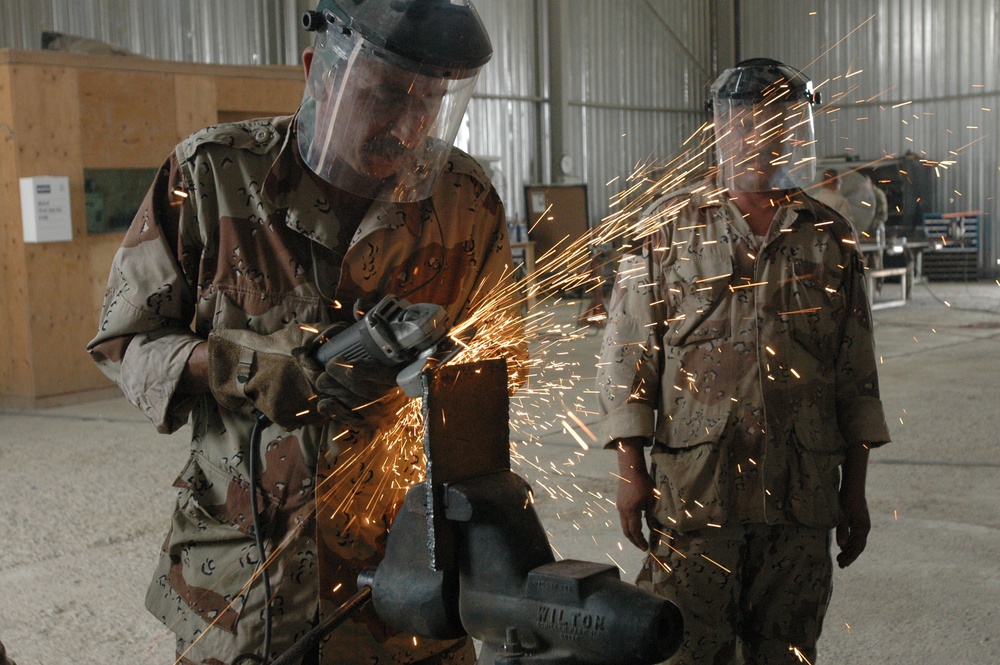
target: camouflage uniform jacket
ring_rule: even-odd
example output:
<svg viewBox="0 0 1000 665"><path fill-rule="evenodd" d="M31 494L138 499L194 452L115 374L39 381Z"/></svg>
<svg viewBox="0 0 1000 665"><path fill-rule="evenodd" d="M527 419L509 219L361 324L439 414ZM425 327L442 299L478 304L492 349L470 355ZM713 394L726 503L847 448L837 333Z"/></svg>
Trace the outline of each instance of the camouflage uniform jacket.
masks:
<svg viewBox="0 0 1000 665"><path fill-rule="evenodd" d="M661 492L655 516L666 526L683 532L711 525L793 523L828 528L839 522L839 470L847 445L861 442L876 445L889 440L879 395L870 312L864 285L861 261L849 222L800 192L780 208L764 242L755 238L734 204L689 194L663 197L644 214L649 229L644 240L623 255L612 295L597 377L605 446L617 438L642 437L654 442L651 453L653 477Z"/></svg>
<svg viewBox="0 0 1000 665"><path fill-rule="evenodd" d="M477 162L455 149L429 200L410 204L373 203L357 228L343 228L331 212L325 184L305 169L297 155L293 117L209 127L182 142L161 169L114 259L98 333L88 346L94 360L161 432L172 433L191 420L190 461L175 482L179 492L172 522L147 599L147 607L186 644L195 643L188 660L231 659L240 652L259 650L263 592L254 570L258 559L252 536L247 451L254 415L224 410L208 395L183 395L176 391L190 351L214 328L248 328L265 335L288 325L353 320L348 312L359 297L372 302L387 294L443 305L453 323L461 320L512 279L503 205ZM420 454L397 451L377 433L399 421L404 408L419 412L417 401L401 406L401 397L375 410L361 431L336 423L287 431L273 425L263 432L259 505L264 516L275 610L272 656L282 652L317 619L353 595L359 570L380 560L388 525L407 488L420 474ZM388 631L369 615L340 627L325 646L323 662L383 662L422 657L410 638L394 637L409 655L394 650Z"/></svg>

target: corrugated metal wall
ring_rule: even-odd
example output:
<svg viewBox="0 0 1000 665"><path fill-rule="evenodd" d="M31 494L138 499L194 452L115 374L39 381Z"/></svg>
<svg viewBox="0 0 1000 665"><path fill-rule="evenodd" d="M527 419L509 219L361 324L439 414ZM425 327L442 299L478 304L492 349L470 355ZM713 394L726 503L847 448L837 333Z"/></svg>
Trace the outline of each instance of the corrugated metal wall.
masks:
<svg viewBox="0 0 1000 665"><path fill-rule="evenodd" d="M705 121L703 107L705 86L711 81L710 0L572 0L568 30L568 52L565 62L569 74L566 96L570 111L566 119L565 146L577 166L574 174L587 182L592 226L606 215L619 209L610 203L631 184L625 180L638 165L662 164L678 154L685 139Z"/></svg>
<svg viewBox="0 0 1000 665"><path fill-rule="evenodd" d="M301 52L313 39L299 27L301 13L316 6L316 0L4 0L0 1L0 48L40 49L42 32L53 31L103 41L135 53L158 59L219 64L299 65ZM479 156L500 158L492 165L500 172L496 184L513 216L523 209L523 185L541 178L539 119L546 118L547 101L539 96L537 18L539 0L482 0L476 4L493 39L495 55L482 74L468 116L469 123L461 147Z"/></svg>
<svg viewBox="0 0 1000 665"><path fill-rule="evenodd" d="M132 0L3 0L0 4L0 47L27 49L40 48L42 32L53 31L100 40L152 58L220 64L297 64L302 49L310 41L299 27L300 12L316 3L306 0L172 0L166 1Z"/></svg>
<svg viewBox="0 0 1000 665"><path fill-rule="evenodd" d="M922 158L937 161L955 160L954 164L938 170L936 201L941 213L984 210L983 266L989 273L1000 273L1000 235L994 230L1000 209L1000 61L1000 2L996 0L964 0L955 3L936 0L816 0L806 3L789 0L743 0L741 10L741 57L770 56L804 69L821 88L829 107L816 118L820 155L849 155L865 160L912 151Z"/></svg>
<svg viewBox="0 0 1000 665"><path fill-rule="evenodd" d="M542 171L542 137L545 132L543 123L547 117L548 100L542 93L545 87L544 77L539 70L539 62L543 60L545 22L543 9L538 0L478 0L474 3L490 35L495 54L481 73L467 114L468 130L460 136L459 146L480 158L493 157L494 183L504 202L508 218L523 216L525 208L523 186L540 178Z"/></svg>
<svg viewBox="0 0 1000 665"><path fill-rule="evenodd" d="M574 159L572 175L588 182L591 225L615 209L608 202L627 186L625 179L638 165L660 163L679 154L684 140L706 119L701 110L705 87L714 76L713 9L735 0L476 0L493 41L496 54L481 76L460 145L479 157L497 157L498 183L511 216L524 215L523 185L548 177L552 134L561 137L559 148ZM828 105L816 124L821 154L850 155L863 160L910 150L933 161L956 160L937 180L940 211L985 210L984 267L1000 271L1000 234L992 229L1000 209L997 198L1000 179L1000 48L1000 0L812 0L742 0L739 4L741 56L769 55L806 69L823 88ZM312 39L298 28L298 18L315 0L3 0L0 4L0 47L37 48L43 30L54 30L99 39L154 58L228 64L298 64L301 51ZM547 64L557 54L565 69L554 99ZM558 42L550 45L550 15L559 15ZM552 127L553 103L560 105L563 126Z"/></svg>

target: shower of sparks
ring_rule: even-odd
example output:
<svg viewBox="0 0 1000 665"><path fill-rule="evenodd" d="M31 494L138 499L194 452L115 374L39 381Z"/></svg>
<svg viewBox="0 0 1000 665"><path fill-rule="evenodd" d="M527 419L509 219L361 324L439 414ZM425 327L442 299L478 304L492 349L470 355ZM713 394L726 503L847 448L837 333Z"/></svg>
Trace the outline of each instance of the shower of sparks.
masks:
<svg viewBox="0 0 1000 665"><path fill-rule="evenodd" d="M708 203L724 201L725 191L716 183L715 138L731 140L732 130L709 121L700 125L683 140L681 154L660 163L650 156L635 164L631 171L607 182L619 189L608 200L610 213L596 227L579 237L563 237L537 259L531 279L513 279L520 266L511 266L508 274L473 297L474 304L465 320L451 333L456 342L473 329L475 334L449 362L461 363L506 356L511 392L510 442L512 463L529 478L542 499L573 503L559 518L571 520L574 528L588 532L575 521L583 514L595 528L618 529L614 498L581 490L574 480L579 457L601 443L590 427L595 421L594 390L580 390L580 386L593 386L597 365L566 361L564 350L594 333L593 326L605 322L606 314L575 313L579 303L563 299L567 290L590 294L604 289L606 266L595 255L593 247L635 247L677 221L685 200L665 207L654 217L640 214L666 193L690 187ZM409 488L424 479L423 422L419 400L405 401L398 395L394 401L370 405L364 409L391 411L390 426L368 440L345 431L331 433L329 458L321 461L321 480L316 489L319 528L347 541L382 530L385 516L394 516ZM832 94L815 116L834 123L840 110L852 107L864 70L855 69L820 84L817 88L850 81L851 86ZM563 464L541 463L530 451L552 433L567 433L579 446ZM865 117L912 107L913 100L889 101L893 86L856 101L873 105ZM775 136L785 122L794 126L796 118L772 114L756 118L761 142ZM267 565L283 556L295 533L289 533L283 542L270 545ZM812 167L808 160L789 164L787 154L772 153L770 161L792 169ZM699 278L697 287L711 290L716 280L730 279L729 273ZM853 172L894 158L885 154L870 161L851 162ZM921 164L946 171L958 161L923 159ZM953 157L988 138L982 135L951 151ZM553 216L551 205L529 224L532 229ZM871 17L817 57L817 61L867 24ZM779 316L809 315L821 307L778 312ZM764 282L729 284L731 291L766 286ZM643 279L643 274L622 271L618 280ZM674 387L680 391L698 389L693 381ZM685 554L669 545L667 533L659 540L682 558ZM627 480L608 469L607 481ZM803 662L809 662L795 646L789 648ZM525 502L525 509L533 508L534 494ZM746 164L730 166L739 170L755 168ZM666 323L682 320L685 315L677 314ZM789 367L787 371L798 380L800 373ZM725 572L729 569L702 555ZM922 120L915 113L912 127ZM653 557L669 573L670 567ZM624 571L609 552L608 558ZM971 125L962 131L977 131Z"/></svg>
<svg viewBox="0 0 1000 665"><path fill-rule="evenodd" d="M575 422L577 426L585 432L592 441L596 442L598 439L582 420L577 416L573 411L568 412L568 416Z"/></svg>
<svg viewBox="0 0 1000 665"><path fill-rule="evenodd" d="M563 421L563 427L566 432L571 435L574 440L578 443L581 448L585 450L589 450L589 446L582 438L573 428L569 423Z"/></svg>
<svg viewBox="0 0 1000 665"><path fill-rule="evenodd" d="M703 554L700 554L701 557L719 568L728 574L733 572L726 567Z"/></svg>
<svg viewBox="0 0 1000 665"><path fill-rule="evenodd" d="M802 652L796 647L792 645L789 645L789 650L793 655L797 657L800 663L804 663L807 665L813 665Z"/></svg>
<svg viewBox="0 0 1000 665"><path fill-rule="evenodd" d="M609 554L611 553L606 553L606 554L608 558L615 566L619 568L619 569L623 574L627 574L627 571Z"/></svg>

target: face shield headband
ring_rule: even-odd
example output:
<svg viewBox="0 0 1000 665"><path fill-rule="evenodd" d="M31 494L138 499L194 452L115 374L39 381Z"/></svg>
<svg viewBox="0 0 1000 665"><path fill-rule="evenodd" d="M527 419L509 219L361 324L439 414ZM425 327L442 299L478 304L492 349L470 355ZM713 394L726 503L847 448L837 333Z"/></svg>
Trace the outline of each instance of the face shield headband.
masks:
<svg viewBox="0 0 1000 665"><path fill-rule="evenodd" d="M395 202L411 202L429 198L438 175L444 167L474 88L479 69L465 70L426 68L374 46L355 31L344 31L332 23L318 35L297 123L297 138L300 155L311 170L335 187L365 198Z"/></svg>
<svg viewBox="0 0 1000 665"><path fill-rule="evenodd" d="M816 158L812 106L815 99L810 86L802 90L780 79L750 95L721 95L713 89L712 107L714 118L720 185L734 192L766 192L808 187L814 179Z"/></svg>

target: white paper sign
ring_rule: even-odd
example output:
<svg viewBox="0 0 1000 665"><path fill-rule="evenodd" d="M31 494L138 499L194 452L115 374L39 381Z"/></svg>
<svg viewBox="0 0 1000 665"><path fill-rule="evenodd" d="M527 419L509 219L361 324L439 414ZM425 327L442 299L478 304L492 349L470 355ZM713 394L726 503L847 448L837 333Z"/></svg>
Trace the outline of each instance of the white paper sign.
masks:
<svg viewBox="0 0 1000 665"><path fill-rule="evenodd" d="M545 212L548 206L545 191L532 191L530 197L531 212L534 214L540 214Z"/></svg>
<svg viewBox="0 0 1000 665"><path fill-rule="evenodd" d="M20 187L24 243L63 242L72 240L72 223L70 205L69 178L65 176L39 176L20 178Z"/></svg>

